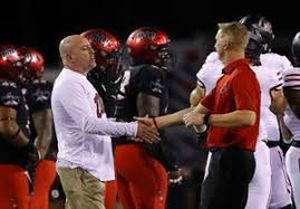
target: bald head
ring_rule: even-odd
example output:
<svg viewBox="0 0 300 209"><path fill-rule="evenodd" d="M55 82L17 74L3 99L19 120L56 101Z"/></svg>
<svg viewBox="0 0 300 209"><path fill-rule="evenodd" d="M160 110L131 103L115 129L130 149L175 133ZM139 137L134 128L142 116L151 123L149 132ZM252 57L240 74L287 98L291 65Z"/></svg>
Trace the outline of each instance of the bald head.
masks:
<svg viewBox="0 0 300 209"><path fill-rule="evenodd" d="M71 53L74 48L75 47L79 45L85 38L79 35L70 35L72 36L68 36L62 40L61 41L59 46L59 50L61 59L65 59L64 58L66 55Z"/></svg>
<svg viewBox="0 0 300 209"><path fill-rule="evenodd" d="M91 47L89 42L88 39L83 36L77 35L71 35L61 40L59 47L60 56L62 60L64 66L76 71L86 74L87 72L96 66L94 55L94 51Z"/></svg>

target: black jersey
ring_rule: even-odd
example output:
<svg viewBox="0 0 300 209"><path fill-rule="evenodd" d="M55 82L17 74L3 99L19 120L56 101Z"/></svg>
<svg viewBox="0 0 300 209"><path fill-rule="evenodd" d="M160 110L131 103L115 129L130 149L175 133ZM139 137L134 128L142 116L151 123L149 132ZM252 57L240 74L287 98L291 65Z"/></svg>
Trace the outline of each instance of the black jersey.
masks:
<svg viewBox="0 0 300 209"><path fill-rule="evenodd" d="M22 86L22 90L26 98L26 100L30 110L31 115L32 114L41 110L50 108L51 104L51 101L52 83L51 83L47 81L37 81L33 83L32 83Z"/></svg>
<svg viewBox="0 0 300 209"><path fill-rule="evenodd" d="M122 104L120 105L124 106L117 109L121 110L118 113L118 117L126 121L133 121L133 116L137 116L138 114L136 100L137 102L137 96L142 93L149 95L154 96L160 99L160 106L159 115L163 115L166 114L168 106L168 91L166 85L167 79L165 71L154 66L150 65L142 65L131 68L128 72L125 72L125 77L121 87L123 87L125 91L125 97Z"/></svg>
<svg viewBox="0 0 300 209"><path fill-rule="evenodd" d="M0 81L0 107L7 107L14 108L17 112L17 123L21 129L24 134L30 139L30 129L29 110L24 97L22 94L21 88L15 83L7 81ZM21 149L9 143L9 139L7 139L3 136L0 135L0 164L14 164L18 165L23 166L26 160L21 151Z"/></svg>
<svg viewBox="0 0 300 209"><path fill-rule="evenodd" d="M137 104L136 104L138 95L142 93L153 96L159 98L160 102L160 106L159 115L163 115L167 113L168 103L167 75L167 73L163 70L151 65L141 65L130 69L124 73L123 83L121 85L121 90L125 91L123 101L119 100L119 105L117 110L118 119L125 121L132 121L134 116L138 116ZM175 159L173 154L171 152L167 147L164 140L154 144L142 143L143 147L148 153L154 157L163 164L168 171L176 170ZM127 141L123 139L118 140L118 144L136 143L132 141ZM164 133L160 130L160 135L163 139Z"/></svg>
<svg viewBox="0 0 300 209"><path fill-rule="evenodd" d="M43 80L37 80L32 83L28 84L22 86L22 91L25 96L30 112L31 115L41 110L50 109L51 107L51 96L53 84L47 81ZM48 151L46 155L45 159L53 159L54 161L57 151L57 142L56 135L54 129L54 125L53 127L53 137ZM34 127L33 122L31 126L32 137L35 139L37 136L37 132Z"/></svg>
<svg viewBox="0 0 300 209"><path fill-rule="evenodd" d="M120 86L120 84L122 80L122 75L117 79L113 81L105 76L105 74L100 74L92 70L88 75L87 77L88 79L97 91L98 93L101 97L103 101L105 108L105 112L108 118L116 118L116 109L118 101L117 96L119 92Z"/></svg>

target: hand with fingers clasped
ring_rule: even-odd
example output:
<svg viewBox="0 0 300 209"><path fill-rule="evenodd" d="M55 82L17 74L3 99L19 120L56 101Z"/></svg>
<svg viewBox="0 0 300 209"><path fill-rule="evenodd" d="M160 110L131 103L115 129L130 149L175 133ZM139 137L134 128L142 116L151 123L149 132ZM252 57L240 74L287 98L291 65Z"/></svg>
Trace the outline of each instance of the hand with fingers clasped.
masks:
<svg viewBox="0 0 300 209"><path fill-rule="evenodd" d="M204 124L204 118L205 114L203 114L195 112L190 112L188 113L183 116L183 120L186 126L187 127L195 125L193 126L199 126Z"/></svg>
<svg viewBox="0 0 300 209"><path fill-rule="evenodd" d="M152 125L152 124L145 120L146 121L142 121L138 120L138 126L137 135L136 137L140 140L138 141L142 141L150 143L155 143L159 141L160 139L159 134L155 126Z"/></svg>
<svg viewBox="0 0 300 209"><path fill-rule="evenodd" d="M134 119L140 122L141 122L149 127L153 128L157 130L158 130L157 124L156 126L154 122L155 120L155 118L151 117L153 118L149 118L149 116L147 115L144 117L134 117Z"/></svg>

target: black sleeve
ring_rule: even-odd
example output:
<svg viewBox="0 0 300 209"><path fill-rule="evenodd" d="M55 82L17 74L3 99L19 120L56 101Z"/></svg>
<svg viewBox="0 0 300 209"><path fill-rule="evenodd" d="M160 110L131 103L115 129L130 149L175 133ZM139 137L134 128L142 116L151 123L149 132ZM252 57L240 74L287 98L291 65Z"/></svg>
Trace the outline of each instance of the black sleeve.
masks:
<svg viewBox="0 0 300 209"><path fill-rule="evenodd" d="M22 95L20 90L17 86L9 84L1 84L0 87L0 106L5 107L9 107L18 110L18 107L21 102L21 99Z"/></svg>
<svg viewBox="0 0 300 209"><path fill-rule="evenodd" d="M149 67L144 67L141 71L139 75L139 91L156 97L161 97L164 91L164 87L165 88L163 83L164 81L164 77L163 73L161 69L156 69L152 67L148 66Z"/></svg>
<svg viewBox="0 0 300 209"><path fill-rule="evenodd" d="M31 114L32 114L41 110L51 108L51 98L52 84L48 82L46 83L35 83L27 86L27 90L26 97L27 103L28 103Z"/></svg>

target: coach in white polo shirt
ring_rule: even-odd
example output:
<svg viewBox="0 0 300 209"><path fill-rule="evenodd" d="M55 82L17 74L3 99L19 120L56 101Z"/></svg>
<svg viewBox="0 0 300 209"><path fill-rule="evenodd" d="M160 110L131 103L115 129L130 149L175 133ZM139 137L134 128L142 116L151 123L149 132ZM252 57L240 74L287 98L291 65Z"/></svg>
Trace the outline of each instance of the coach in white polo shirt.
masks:
<svg viewBox="0 0 300 209"><path fill-rule="evenodd" d="M63 188L67 198L66 203L66 208L79 209L101 209L105 208L103 195L105 187L104 181L114 180L114 168L112 152L111 140L110 136L116 137L124 135L135 137L151 142L156 142L158 138L156 130L149 127L139 122L125 123L111 122L107 120L102 100L90 82L86 78L87 73L96 66L94 52L86 38L79 35L74 35L64 38L61 42L59 48L60 54L64 67L54 83L53 91L51 100L55 126L58 142L57 168Z"/></svg>

